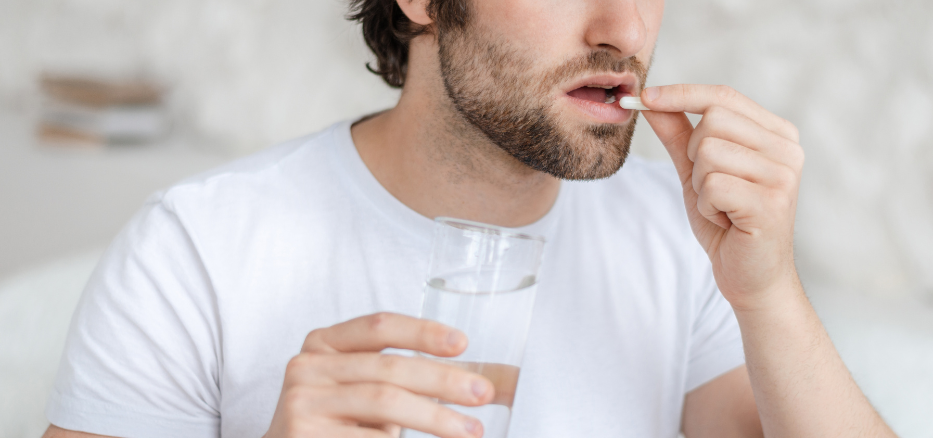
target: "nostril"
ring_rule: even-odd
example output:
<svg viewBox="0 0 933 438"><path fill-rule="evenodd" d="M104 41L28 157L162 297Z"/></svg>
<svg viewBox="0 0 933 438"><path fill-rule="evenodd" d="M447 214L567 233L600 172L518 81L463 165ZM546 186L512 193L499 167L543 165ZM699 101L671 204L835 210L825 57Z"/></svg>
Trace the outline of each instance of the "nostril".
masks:
<svg viewBox="0 0 933 438"><path fill-rule="evenodd" d="M609 44L599 44L596 48L602 49L611 53L621 53L621 52L616 46Z"/></svg>

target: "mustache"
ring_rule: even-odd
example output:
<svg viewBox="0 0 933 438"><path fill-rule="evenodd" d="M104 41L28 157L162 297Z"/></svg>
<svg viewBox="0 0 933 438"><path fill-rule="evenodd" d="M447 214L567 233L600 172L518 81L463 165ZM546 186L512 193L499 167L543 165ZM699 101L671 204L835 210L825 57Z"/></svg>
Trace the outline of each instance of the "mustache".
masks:
<svg viewBox="0 0 933 438"><path fill-rule="evenodd" d="M607 73L619 73L632 72L639 80L639 87L644 87L649 67L635 57L620 58L605 50L598 50L569 60L547 74L542 82L542 91L551 89L568 78L579 76L588 73L594 74Z"/></svg>

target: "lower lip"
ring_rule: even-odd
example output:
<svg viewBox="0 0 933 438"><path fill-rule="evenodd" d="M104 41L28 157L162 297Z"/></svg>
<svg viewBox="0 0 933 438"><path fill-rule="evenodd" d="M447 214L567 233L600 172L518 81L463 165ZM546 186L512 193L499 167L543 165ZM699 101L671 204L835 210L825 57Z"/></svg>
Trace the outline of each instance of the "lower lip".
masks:
<svg viewBox="0 0 933 438"><path fill-rule="evenodd" d="M601 103L574 97L565 94L563 97L567 99L585 114L590 117L601 123L623 123L627 121L632 117L634 110L626 109L620 107L618 102L611 104Z"/></svg>

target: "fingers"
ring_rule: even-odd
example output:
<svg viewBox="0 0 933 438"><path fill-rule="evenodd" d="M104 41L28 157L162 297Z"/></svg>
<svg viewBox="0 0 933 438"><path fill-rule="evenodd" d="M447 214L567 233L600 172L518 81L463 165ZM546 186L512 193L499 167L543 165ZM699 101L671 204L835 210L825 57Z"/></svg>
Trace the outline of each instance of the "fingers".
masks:
<svg viewBox="0 0 933 438"><path fill-rule="evenodd" d="M515 366L503 364L470 362L450 361L451 364L458 367L481 375L487 379L492 383L494 390L494 397L489 403L511 407L513 403L518 380L520 372L520 368Z"/></svg>
<svg viewBox="0 0 933 438"><path fill-rule="evenodd" d="M442 357L450 357L458 355L466 349L468 341L462 332L435 322L392 313L378 313L357 318L326 328L315 330L308 334L301 352L345 352L380 351L386 348L393 348L414 350Z"/></svg>
<svg viewBox="0 0 933 438"><path fill-rule="evenodd" d="M318 354L302 353L291 360L286 370L287 384L341 384L365 382L391 384L414 393L465 406L478 406L491 402L495 391L492 382L480 375L455 366L441 363L425 358L374 353Z"/></svg>
<svg viewBox="0 0 933 438"><path fill-rule="evenodd" d="M700 142L709 137L718 138L742 145L761 153L768 158L798 171L802 169L804 158L802 148L797 144L766 129L754 121L742 115L724 107L713 107L708 110L696 127L687 146L687 154L691 161L697 162L696 154Z"/></svg>
<svg viewBox="0 0 933 438"><path fill-rule="evenodd" d="M389 313L382 313L361 317L329 327L312 331L306 338L301 353L288 362L282 392L267 437L303 435L306 428L313 430L306 436L346 436L379 437L396 435L400 426L447 438L482 436L482 426L478 421L436 403L432 398L467 406L483 405L493 400L495 389L489 379L453 365L438 363L425 358L380 354L381 350L389 347L419 351L441 357L457 356L467 348L467 338L462 332L435 322Z"/></svg>
<svg viewBox="0 0 933 438"><path fill-rule="evenodd" d="M308 421L297 425L292 428L290 436L307 437L329 437L352 438L392 438L397 436L382 430L371 428L351 426L332 421Z"/></svg>
<svg viewBox="0 0 933 438"><path fill-rule="evenodd" d="M724 229L728 229L733 225L746 233L753 234L759 231L757 217L761 216L764 194L761 186L735 176L722 173L709 173L703 183L703 190L699 192L696 207L700 214L708 220Z"/></svg>
<svg viewBox="0 0 933 438"><path fill-rule="evenodd" d="M643 103L653 111L662 112L686 112L698 114L705 114L711 107L724 107L743 115L771 131L793 142L799 142L799 132L790 122L771 113L747 97L727 86L720 85L686 84L672 85L646 88L641 95Z"/></svg>
<svg viewBox="0 0 933 438"><path fill-rule="evenodd" d="M726 231L733 225L744 231L752 232L758 229L774 215L754 207L761 205L758 198L747 198L743 196L763 196L761 190L772 188L779 194L778 198L792 198L795 193L803 163L803 153L800 147L772 133L745 117L720 107L707 113L694 130L684 113L668 113L652 111L642 113L654 130L671 156L684 187L684 200L690 217L698 216ZM705 249L712 241L710 235L702 224L691 220L695 232ZM773 211L793 211L792 205L775 204ZM727 176L738 181L725 183L720 179ZM717 186L707 187L709 180L716 181ZM758 216L747 214L756 211Z"/></svg>
<svg viewBox="0 0 933 438"><path fill-rule="evenodd" d="M692 124L683 112L672 112L668 113L662 112L649 111L642 113L670 155L681 180L682 184L686 185L690 181L693 169L693 163L687 154L687 146L694 129Z"/></svg>
<svg viewBox="0 0 933 438"><path fill-rule="evenodd" d="M454 411L427 398L416 395L390 384L368 383L351 384L327 387L297 387L287 395L291 409L298 411L315 411L326 415L327 417L372 424L392 424L424 432L444 438L471 438L481 436L483 427L479 421Z"/></svg>
<svg viewBox="0 0 933 438"><path fill-rule="evenodd" d="M707 176L712 173L722 173L735 176L750 182L764 185L770 187L783 187L788 184L794 184L797 179L797 174L795 170L769 159L760 153L735 143L714 137L707 137L700 141L694 156L695 164L692 177L692 186L697 193L701 192Z"/></svg>

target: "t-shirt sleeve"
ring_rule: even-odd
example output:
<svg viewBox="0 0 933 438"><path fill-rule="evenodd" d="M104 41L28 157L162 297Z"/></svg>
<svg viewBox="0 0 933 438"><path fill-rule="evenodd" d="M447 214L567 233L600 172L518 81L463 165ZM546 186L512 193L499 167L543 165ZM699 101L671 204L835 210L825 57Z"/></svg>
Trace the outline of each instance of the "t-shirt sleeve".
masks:
<svg viewBox="0 0 933 438"><path fill-rule="evenodd" d="M170 204L160 195L152 197L124 229L104 255L83 294L72 320L65 349L47 409L50 423L66 429L119 437L219 437L219 373L221 358L217 303L207 271L198 254L197 245Z"/></svg>
<svg viewBox="0 0 933 438"><path fill-rule="evenodd" d="M745 360L740 330L731 306L721 294L714 279L710 263L705 253L700 249L694 259L695 275L696 281L692 282L697 288L694 292L694 318L689 346L686 385L686 392L689 392L725 373L743 364Z"/></svg>

